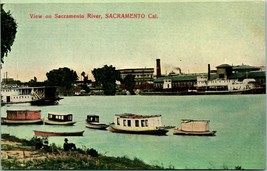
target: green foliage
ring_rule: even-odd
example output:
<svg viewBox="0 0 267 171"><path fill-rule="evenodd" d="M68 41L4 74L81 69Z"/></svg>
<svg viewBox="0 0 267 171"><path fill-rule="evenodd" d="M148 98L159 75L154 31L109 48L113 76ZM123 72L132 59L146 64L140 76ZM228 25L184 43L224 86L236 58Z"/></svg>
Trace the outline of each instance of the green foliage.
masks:
<svg viewBox="0 0 267 171"><path fill-rule="evenodd" d="M123 78L122 82L125 86L126 90L128 90L131 94L132 95L136 94L134 92L135 80L135 76L133 75L126 75L124 79Z"/></svg>
<svg viewBox="0 0 267 171"><path fill-rule="evenodd" d="M12 46L15 39L16 34L17 30L17 24L14 18L11 16L10 11L6 12L5 12L3 8L3 4L1 4L1 63L5 62L4 61L3 59L5 55L6 57L9 51L10 53L11 49L11 45Z"/></svg>
<svg viewBox="0 0 267 171"><path fill-rule="evenodd" d="M78 77L76 71L74 71L66 67L62 68L56 69L49 71L50 72L46 73L47 79L47 85L50 86L57 86L61 87L66 90L70 90L72 88L72 84L75 83L76 80L78 80Z"/></svg>
<svg viewBox="0 0 267 171"><path fill-rule="evenodd" d="M105 65L104 67L95 69L92 72L92 73L94 76L95 80L99 85L102 84L105 96L106 95L115 95L116 91L116 80L120 80L120 75L119 71L116 70L112 65L110 66Z"/></svg>

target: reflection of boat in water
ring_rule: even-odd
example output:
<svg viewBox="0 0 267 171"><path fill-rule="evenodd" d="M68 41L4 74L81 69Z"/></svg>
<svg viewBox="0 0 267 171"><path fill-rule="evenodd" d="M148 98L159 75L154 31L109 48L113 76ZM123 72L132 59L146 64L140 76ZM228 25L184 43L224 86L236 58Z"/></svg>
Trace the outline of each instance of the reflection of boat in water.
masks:
<svg viewBox="0 0 267 171"><path fill-rule="evenodd" d="M187 135L204 136L214 136L216 132L217 131L209 131L209 120L199 120L183 119L181 122L181 126L182 127L173 129L173 134L176 135Z"/></svg>
<svg viewBox="0 0 267 171"><path fill-rule="evenodd" d="M88 128L95 129L105 130L109 125L101 123L99 123L99 116L97 115L87 115L86 123L86 127Z"/></svg>
<svg viewBox="0 0 267 171"><path fill-rule="evenodd" d="M77 122L73 121L73 117L72 114L55 113L49 112L48 115L48 117L44 119L44 123L50 125L66 125L70 126L75 124Z"/></svg>
<svg viewBox="0 0 267 171"><path fill-rule="evenodd" d="M109 130L112 132L122 133L141 134L161 135L166 135L167 132L169 127L162 126L161 121L161 115L145 115L127 114L123 114L119 115L115 115L114 119L114 123L109 126Z"/></svg>
<svg viewBox="0 0 267 171"><path fill-rule="evenodd" d="M58 132L44 131L40 131L34 130L34 134L37 136L83 136L84 131L70 132Z"/></svg>
<svg viewBox="0 0 267 171"><path fill-rule="evenodd" d="M207 95L211 94L247 94L252 93L255 88L257 88L254 86L255 80L256 79L245 79L242 81L240 81L236 79L219 79L209 80L205 77L197 77L197 82L194 90L189 90L187 91L191 94L203 94Z"/></svg>
<svg viewBox="0 0 267 171"><path fill-rule="evenodd" d="M53 105L58 104L58 100L64 99L58 96L57 88L55 87L14 87L4 86L1 90L2 100L1 104L8 104L27 103L31 103L31 105Z"/></svg>
<svg viewBox="0 0 267 171"><path fill-rule="evenodd" d="M43 124L43 120L41 118L41 113L40 115L41 110L26 110L14 109L12 110L8 110L6 111L7 115L7 117L1 117L1 124L6 125L12 125L29 124Z"/></svg>

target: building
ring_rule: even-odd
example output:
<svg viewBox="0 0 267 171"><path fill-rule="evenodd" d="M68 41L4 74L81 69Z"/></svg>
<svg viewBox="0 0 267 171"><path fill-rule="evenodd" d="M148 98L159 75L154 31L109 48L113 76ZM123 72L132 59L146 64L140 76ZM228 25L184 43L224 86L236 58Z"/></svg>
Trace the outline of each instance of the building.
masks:
<svg viewBox="0 0 267 171"><path fill-rule="evenodd" d="M163 76L159 77L154 80L154 91L158 91L167 92L165 91L174 92L185 92L189 90L190 89L194 89L194 85L195 85L197 80L197 76L203 76L208 78L208 80L219 79L224 79L222 80L231 79L237 79L241 81L246 78L252 78L256 80L255 84L256 84L257 87L261 87L264 88L264 93L265 91L266 82L265 75L266 77L265 71L264 71L259 67L255 67L247 65L242 65L232 66L227 64L223 64L218 66L217 65L217 70L210 70L210 66L208 64L208 73L185 74L177 74L171 73L167 76Z"/></svg>
<svg viewBox="0 0 267 171"><path fill-rule="evenodd" d="M154 68L134 68L130 69L121 69L117 70L120 72L121 79L123 79L128 75L133 75L135 79L135 85L134 89L152 89L153 87L153 80L154 80L153 76L154 72Z"/></svg>

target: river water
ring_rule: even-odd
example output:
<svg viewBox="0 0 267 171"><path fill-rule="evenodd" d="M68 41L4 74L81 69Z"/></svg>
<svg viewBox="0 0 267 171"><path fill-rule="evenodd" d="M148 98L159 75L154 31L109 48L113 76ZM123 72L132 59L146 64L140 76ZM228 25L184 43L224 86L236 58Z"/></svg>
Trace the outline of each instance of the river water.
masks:
<svg viewBox="0 0 267 171"><path fill-rule="evenodd" d="M40 109L42 113L42 117L46 117L48 112L68 112L73 114L74 120L78 122L73 126L30 125L26 126L1 126L1 132L11 134L21 138L32 138L34 134L32 130L67 131L85 131L83 137L68 137L69 141L75 143L77 147L95 148L100 153L110 156L126 156L133 159L135 157L141 159L150 164L155 164L166 167L173 167L176 169L220 169L233 168L236 166L241 166L246 169L264 169L266 166L266 105L266 95L227 95L213 96L94 96L66 97L60 101L60 105L39 107L26 104L20 104L5 106L1 108L1 115L6 116L6 109ZM162 114L162 125L167 125L180 126L180 119L206 119L210 120L210 130L217 130L216 136L212 137L181 136L173 135L171 129L166 136L139 135L112 133L108 131L94 130L85 127L86 114L96 114L100 116L100 122L105 123L111 123L115 114L120 114L122 113L131 113L147 115L154 114ZM65 137L49 137L49 143L54 143L60 146L63 145Z"/></svg>

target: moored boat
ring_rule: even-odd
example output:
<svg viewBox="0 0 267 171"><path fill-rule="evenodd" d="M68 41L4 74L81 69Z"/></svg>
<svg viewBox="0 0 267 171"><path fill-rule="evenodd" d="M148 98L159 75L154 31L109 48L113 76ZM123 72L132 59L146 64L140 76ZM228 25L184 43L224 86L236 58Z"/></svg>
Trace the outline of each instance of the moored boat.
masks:
<svg viewBox="0 0 267 171"><path fill-rule="evenodd" d="M73 116L72 114L56 113L49 112L48 115L48 117L44 119L44 123L50 125L65 125L70 126L75 124L77 122L73 121Z"/></svg>
<svg viewBox="0 0 267 171"><path fill-rule="evenodd" d="M127 114L118 114L114 116L114 123L113 123L109 126L109 130L112 132L122 133L139 134L161 135L167 135L165 134L169 131L168 130L165 126L162 126L161 121L161 115L143 115L129 114L125 113Z"/></svg>
<svg viewBox="0 0 267 171"><path fill-rule="evenodd" d="M209 128L209 120L199 120L183 119L181 122L181 126L182 127L173 129L173 134L176 135L186 135L203 136L215 136L216 131L210 131Z"/></svg>
<svg viewBox="0 0 267 171"><path fill-rule="evenodd" d="M70 132L58 132L46 131L42 131L34 130L35 137L36 136L83 136L84 131Z"/></svg>
<svg viewBox="0 0 267 171"><path fill-rule="evenodd" d="M255 79L248 79L248 78L241 81L240 81L237 79L220 79L208 80L208 78L199 76L198 78L197 76L197 81L194 90L188 90L188 94L189 93L197 95L212 95L231 94L249 94L253 92L256 88L254 82L255 84Z"/></svg>
<svg viewBox="0 0 267 171"><path fill-rule="evenodd" d="M87 115L86 123L86 127L88 128L95 129L106 130L106 129L109 125L101 123L99 123L99 116L97 115Z"/></svg>
<svg viewBox="0 0 267 171"><path fill-rule="evenodd" d="M1 117L1 124L6 125L12 125L29 124L43 124L43 120L41 118L41 110L32 110L18 109L14 109L12 110L8 110L6 111L7 115L7 117Z"/></svg>

